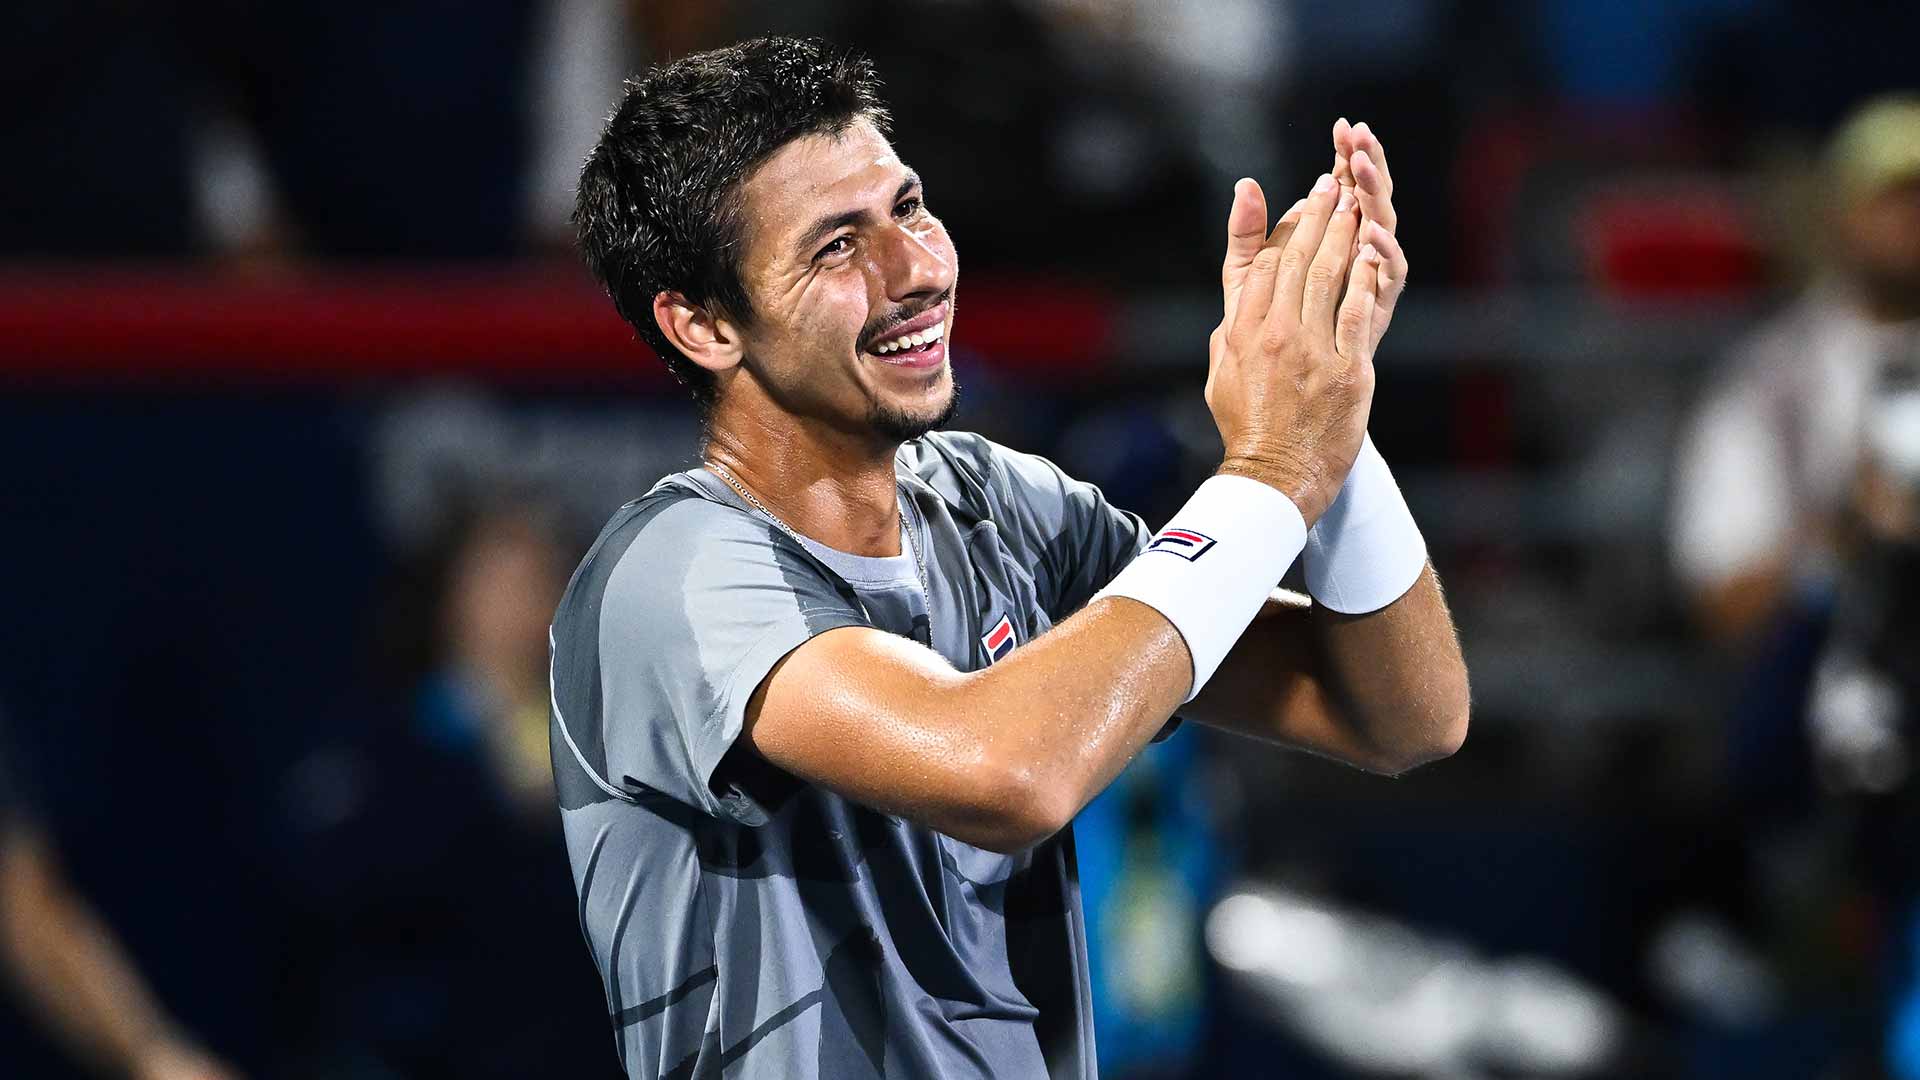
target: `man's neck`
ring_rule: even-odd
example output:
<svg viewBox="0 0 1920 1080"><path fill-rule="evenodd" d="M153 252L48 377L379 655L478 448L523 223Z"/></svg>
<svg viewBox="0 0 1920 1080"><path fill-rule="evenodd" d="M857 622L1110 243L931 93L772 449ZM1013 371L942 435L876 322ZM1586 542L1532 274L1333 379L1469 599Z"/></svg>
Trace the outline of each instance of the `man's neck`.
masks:
<svg viewBox="0 0 1920 1080"><path fill-rule="evenodd" d="M714 416L703 457L725 477L728 473L790 528L829 547L856 555L883 556L901 554L900 520L894 463L897 446L826 429L783 414L769 422L741 416Z"/></svg>

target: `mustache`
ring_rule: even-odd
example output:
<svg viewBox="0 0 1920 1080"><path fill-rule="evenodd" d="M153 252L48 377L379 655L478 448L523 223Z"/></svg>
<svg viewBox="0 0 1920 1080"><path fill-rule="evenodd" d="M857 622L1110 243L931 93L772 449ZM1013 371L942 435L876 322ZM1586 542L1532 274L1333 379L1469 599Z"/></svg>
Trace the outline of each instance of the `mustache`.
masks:
<svg viewBox="0 0 1920 1080"><path fill-rule="evenodd" d="M951 304L955 290L951 286L938 296L913 308L904 308L887 316L861 332L859 349L870 350L875 344L890 337L896 328L943 304Z"/></svg>

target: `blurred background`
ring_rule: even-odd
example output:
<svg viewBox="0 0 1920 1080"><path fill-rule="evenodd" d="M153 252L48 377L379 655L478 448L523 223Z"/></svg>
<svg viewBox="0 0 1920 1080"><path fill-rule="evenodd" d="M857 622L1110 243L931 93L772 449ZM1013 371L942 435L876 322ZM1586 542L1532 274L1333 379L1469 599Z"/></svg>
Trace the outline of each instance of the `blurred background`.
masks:
<svg viewBox="0 0 1920 1080"><path fill-rule="evenodd" d="M1330 166L1333 119L1367 120L1387 147L1412 283L1380 354L1373 429L1423 525L1461 629L1477 705L1462 753L1398 781L1236 744L1191 727L1143 757L1078 823L1104 1076L1920 1077L1920 780L1920 104L1920 5L1772 0L1377 0L386 0L15 0L0 10L0 513L0 929L0 1075L344 1078L614 1076L605 1002L579 933L545 756L545 627L567 575L609 513L696 454L692 408L577 266L566 226L575 174L626 74L755 32L816 33L869 51L887 82L900 147L965 255L961 425L1048 456L1157 522L1218 459L1200 392L1233 179L1254 174L1282 208Z"/></svg>

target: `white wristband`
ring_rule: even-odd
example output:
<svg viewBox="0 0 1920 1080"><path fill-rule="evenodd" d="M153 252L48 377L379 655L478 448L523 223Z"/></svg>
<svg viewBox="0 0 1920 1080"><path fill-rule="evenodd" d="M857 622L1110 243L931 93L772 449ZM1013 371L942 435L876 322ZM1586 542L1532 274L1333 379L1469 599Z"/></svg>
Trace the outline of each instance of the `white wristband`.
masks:
<svg viewBox="0 0 1920 1080"><path fill-rule="evenodd" d="M1202 483L1189 501L1130 564L1093 598L1126 596L1155 608L1172 623L1186 641L1194 673L1187 701L1197 695L1257 613L1306 542L1306 525L1296 506L1278 490L1259 481L1239 476L1215 476Z"/></svg>
<svg viewBox="0 0 1920 1080"><path fill-rule="evenodd" d="M1340 613L1358 614L1382 609L1404 595L1417 579L1428 561L1424 540L1387 465L1368 436L1365 440L1339 495L1307 535L1303 565L1308 591L1317 603Z"/></svg>

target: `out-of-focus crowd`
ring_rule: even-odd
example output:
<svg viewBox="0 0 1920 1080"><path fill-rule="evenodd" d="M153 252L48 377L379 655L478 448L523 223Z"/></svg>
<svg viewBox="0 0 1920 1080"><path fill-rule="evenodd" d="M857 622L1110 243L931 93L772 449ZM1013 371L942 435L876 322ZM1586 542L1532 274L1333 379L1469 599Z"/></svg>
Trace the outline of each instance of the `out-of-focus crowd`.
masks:
<svg viewBox="0 0 1920 1080"><path fill-rule="evenodd" d="M29 0L0 11L1 130L13 164L0 181L0 284L132 262L261 281L326 266L565 263L574 172L626 73L754 32L816 33L870 52L887 82L899 147L967 256L968 279L1044 302L1056 286L1116 296L1112 360L1099 379L1062 387L988 365L967 368L964 424L1059 461L1151 518L1215 453L1194 392L1226 195L1241 174L1281 190L1318 172L1333 117L1366 118L1391 146L1414 288L1384 349L1374 434L1390 445L1459 615L1482 714L1460 760L1394 786L1243 757L1190 731L1151 751L1077 822L1104 1070L1116 1076L1466 1074L1519 1066L1501 1024L1551 1035L1525 1069L1622 1075L1920 1076L1920 99L1908 69L1920 8L1727 0L1531 5L1122 0L417 0L372 4ZM580 937L546 763L546 626L567 574L607 512L692 456L698 432L682 402L570 384L497 392L416 383L300 390L15 380L0 340L0 612L0 960L19 1008L0 1010L0 1074L164 1079L613 1076L606 1007ZM1620 1017L1605 1047L1567 1015L1461 1017L1406 978L1412 937L1329 935L1368 915L1392 915L1457 960L1457 945L1550 963ZM1305 968L1252 963L1245 938L1208 921L1239 882L1315 896L1314 917L1273 924ZM1374 995L1371 1027L1403 1057L1343 1049L1327 1004Z"/></svg>

